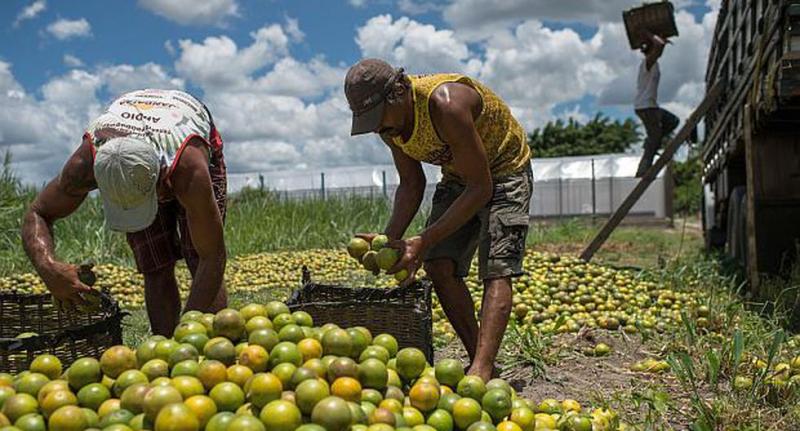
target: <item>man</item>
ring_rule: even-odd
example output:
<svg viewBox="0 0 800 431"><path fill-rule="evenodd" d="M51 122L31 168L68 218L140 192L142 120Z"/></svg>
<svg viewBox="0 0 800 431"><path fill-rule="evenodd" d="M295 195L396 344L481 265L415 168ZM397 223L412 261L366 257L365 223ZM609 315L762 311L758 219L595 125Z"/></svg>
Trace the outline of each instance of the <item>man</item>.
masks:
<svg viewBox="0 0 800 431"><path fill-rule="evenodd" d="M40 276L54 297L67 307L82 306L91 290L78 279L78 266L60 262L54 252L53 224L57 220L68 216L78 208L91 190L98 189L103 202L106 222L110 229L126 232L138 269L144 276L145 299L152 332L170 337L178 322L181 304L174 269L177 259L185 258L193 279L185 309L213 312L225 307L227 299L223 283L226 254L223 237L226 196L226 177L221 138L206 107L194 97L179 91L148 89L127 93L116 100L87 128L80 145L67 161L60 174L48 183L31 205L23 220L22 237L25 250Z"/></svg>
<svg viewBox="0 0 800 431"><path fill-rule="evenodd" d="M662 143L662 139L668 136L679 125L679 119L672 113L658 106L657 95L660 78L660 70L658 61L663 53L667 41L649 32L644 32L648 41L641 50L644 56L639 69L637 84L637 92L634 104L636 114L641 120L645 128L647 136L644 145L644 152L637 170L636 177L641 177L651 166L656 153Z"/></svg>
<svg viewBox="0 0 800 431"><path fill-rule="evenodd" d="M494 362L509 318L512 301L512 278L522 275L522 263L529 220L529 209L532 187L530 152L524 130L513 117L507 105L487 87L473 79L457 74L409 75L381 60L365 59L353 66L346 75L345 92L353 114L351 135L376 132L391 150L400 178L392 214L384 233L391 239L390 246L401 250L401 260L388 272L393 273L406 268L411 276L405 282L411 281L422 260L449 320L468 352L471 362L469 373L487 380L492 377ZM443 178L436 188L430 216L424 231L405 240L401 239L420 206L426 184L421 162L442 166ZM474 305L463 279L468 273L473 255L479 247L479 271L484 287L479 328L474 312Z"/></svg>

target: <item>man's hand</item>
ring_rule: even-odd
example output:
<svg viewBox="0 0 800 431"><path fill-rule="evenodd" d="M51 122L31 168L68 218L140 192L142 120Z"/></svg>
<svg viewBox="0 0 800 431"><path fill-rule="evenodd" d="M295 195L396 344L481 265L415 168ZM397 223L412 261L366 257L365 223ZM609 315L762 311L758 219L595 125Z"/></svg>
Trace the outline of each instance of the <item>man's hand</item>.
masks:
<svg viewBox="0 0 800 431"><path fill-rule="evenodd" d="M89 301L85 298L85 295L96 295L96 291L81 282L79 275L80 267L76 265L54 262L51 267L46 273L42 274L43 280L54 298L60 303L63 308L72 308L91 305Z"/></svg>
<svg viewBox="0 0 800 431"><path fill-rule="evenodd" d="M404 269L408 271L408 277L400 283L401 287L409 286L415 279L416 273L422 264L422 258L428 247L421 236L415 236L404 240L395 240L390 242L387 246L396 249L400 252L400 258L393 267L386 272L389 274L394 274Z"/></svg>

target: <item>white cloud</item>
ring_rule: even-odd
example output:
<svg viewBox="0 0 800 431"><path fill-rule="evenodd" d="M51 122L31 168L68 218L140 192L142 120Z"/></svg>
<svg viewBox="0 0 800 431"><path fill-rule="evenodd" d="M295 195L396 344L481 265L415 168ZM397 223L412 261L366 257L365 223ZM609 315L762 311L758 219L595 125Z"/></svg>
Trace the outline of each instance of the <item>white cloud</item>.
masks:
<svg viewBox="0 0 800 431"><path fill-rule="evenodd" d="M284 30L289 36L293 42L300 42L304 40L305 34L301 31L299 27L299 23L298 19L286 16Z"/></svg>
<svg viewBox="0 0 800 431"><path fill-rule="evenodd" d="M132 90L146 88L177 89L184 89L184 81L179 78L171 77L160 65L153 63L147 63L139 66L134 66L126 64L110 66L100 69L98 74L111 95L116 96Z"/></svg>
<svg viewBox="0 0 800 431"><path fill-rule="evenodd" d="M367 1L368 0L348 0L349 4L354 7L363 7L366 5Z"/></svg>
<svg viewBox="0 0 800 431"><path fill-rule="evenodd" d="M174 57L176 54L176 50L171 40L166 40L164 43L164 48L170 56Z"/></svg>
<svg viewBox="0 0 800 431"><path fill-rule="evenodd" d="M443 9L440 5L431 1L402 0L397 0L397 9L406 14L415 15L437 11Z"/></svg>
<svg viewBox="0 0 800 431"><path fill-rule="evenodd" d="M76 68L83 67L84 65L83 61L79 58L73 55L69 54L64 54L63 59L63 63L68 67L72 68Z"/></svg>
<svg viewBox="0 0 800 431"><path fill-rule="evenodd" d="M64 19L63 18L55 21L47 26L47 31L56 38L60 40L64 40L76 37L86 37L91 36L91 27L88 21L84 18L74 20Z"/></svg>
<svg viewBox="0 0 800 431"><path fill-rule="evenodd" d="M24 8L17 16L14 22L14 27L17 27L22 21L27 20L33 19L46 9L46 0L37 0L32 3Z"/></svg>
<svg viewBox="0 0 800 431"><path fill-rule="evenodd" d="M238 15L238 5L236 0L205 0L201 1L191 0L139 0L139 5L144 8L154 13L167 19L182 25L200 25L213 24L220 25L224 24L226 19Z"/></svg>

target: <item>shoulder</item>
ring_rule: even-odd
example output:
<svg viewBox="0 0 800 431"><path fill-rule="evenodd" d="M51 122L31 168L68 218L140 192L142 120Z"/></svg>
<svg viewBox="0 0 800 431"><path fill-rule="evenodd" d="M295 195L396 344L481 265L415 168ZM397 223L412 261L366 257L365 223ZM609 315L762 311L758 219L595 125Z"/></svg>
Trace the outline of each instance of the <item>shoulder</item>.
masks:
<svg viewBox="0 0 800 431"><path fill-rule="evenodd" d="M432 115L444 116L470 114L473 112L473 108L481 104L481 98L478 92L472 87L466 84L458 82L448 82L440 85L431 93L430 102L429 101Z"/></svg>

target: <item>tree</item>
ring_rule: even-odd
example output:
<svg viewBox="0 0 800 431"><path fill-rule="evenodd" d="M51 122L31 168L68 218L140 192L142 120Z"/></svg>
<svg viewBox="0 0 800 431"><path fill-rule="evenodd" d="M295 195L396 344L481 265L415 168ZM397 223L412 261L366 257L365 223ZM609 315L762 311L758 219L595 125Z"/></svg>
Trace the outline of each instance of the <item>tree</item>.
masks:
<svg viewBox="0 0 800 431"><path fill-rule="evenodd" d="M624 152L640 141L639 123L630 118L623 120L613 120L599 112L593 119L583 124L571 118L566 121L560 119L549 123L542 128L537 128L529 136L529 142L534 156L539 158L617 153Z"/></svg>

